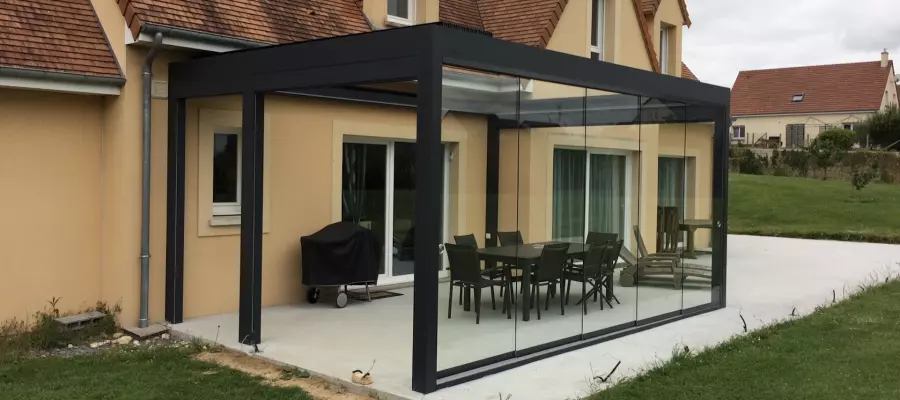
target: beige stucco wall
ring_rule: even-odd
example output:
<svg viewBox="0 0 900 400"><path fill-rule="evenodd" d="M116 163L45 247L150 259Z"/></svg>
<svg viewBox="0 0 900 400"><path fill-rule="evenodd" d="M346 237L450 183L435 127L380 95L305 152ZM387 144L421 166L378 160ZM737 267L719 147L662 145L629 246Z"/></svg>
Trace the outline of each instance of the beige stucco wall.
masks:
<svg viewBox="0 0 900 400"><path fill-rule="evenodd" d="M897 87L895 79L895 71L892 65L890 73L885 86L885 90L886 94L882 101L882 105L881 108L884 109L888 107L893 104L894 105L898 104L898 98Z"/></svg>
<svg viewBox="0 0 900 400"><path fill-rule="evenodd" d="M652 20L651 31L655 48L658 54L660 50L661 27L665 25L670 27L670 40L669 57L668 74L681 77L682 47L682 38L684 18L677 0L663 0L660 4L654 19ZM658 59L661 60L661 55L657 54Z"/></svg>
<svg viewBox="0 0 900 400"><path fill-rule="evenodd" d="M712 214L712 170L713 128L711 124L665 125L575 127L507 130L501 132L500 200L499 230L504 231L520 230L527 242L538 242L552 239L553 150L558 147L606 151L626 156L631 178L626 184L630 186L630 206L629 225L640 225L645 243L651 248L655 247L656 213L658 194L658 157L685 157L687 166L686 187L686 219L710 219ZM708 247L709 231L699 230L697 234L697 246ZM626 226L626 241L633 247L631 226Z"/></svg>
<svg viewBox="0 0 900 400"><path fill-rule="evenodd" d="M4 272L0 284L0 319L15 318L33 322L33 313L47 307L52 297L61 298L57 306L62 310L79 310L93 305L100 299L101 275L101 251L106 249L101 244L101 196L103 183L101 171L103 100L100 96L73 95L21 90L0 89L0 180L3 184L4 196L0 197L0 215L4 228L0 233L0 268Z"/></svg>
<svg viewBox="0 0 900 400"><path fill-rule="evenodd" d="M818 136L820 127L826 125L833 125L840 126L845 123L856 124L864 120L872 112L859 112L855 113L843 113L808 115L790 115L747 117L738 117L733 121L732 126L745 126L746 141L749 143L761 137L770 136L781 136L783 145L786 145L786 126L792 124L805 124L807 143Z"/></svg>

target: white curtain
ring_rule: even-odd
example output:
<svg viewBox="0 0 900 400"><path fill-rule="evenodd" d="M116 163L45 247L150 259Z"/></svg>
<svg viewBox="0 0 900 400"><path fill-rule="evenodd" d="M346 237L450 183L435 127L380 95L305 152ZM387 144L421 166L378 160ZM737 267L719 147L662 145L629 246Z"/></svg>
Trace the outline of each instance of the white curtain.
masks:
<svg viewBox="0 0 900 400"><path fill-rule="evenodd" d="M625 237L626 185L625 181L626 157L617 155L592 154L590 160L590 177L588 211L588 230L593 232L612 233L617 233L621 239Z"/></svg>
<svg viewBox="0 0 900 400"><path fill-rule="evenodd" d="M553 164L553 208L552 231L553 240L569 242L582 242L584 238L584 215L585 211L584 204L585 194L586 152L581 150L555 149Z"/></svg>
<svg viewBox="0 0 900 400"><path fill-rule="evenodd" d="M684 206L685 166L683 158L671 158L665 157L659 159L658 190L658 206L663 207L677 207L680 218L684 218Z"/></svg>

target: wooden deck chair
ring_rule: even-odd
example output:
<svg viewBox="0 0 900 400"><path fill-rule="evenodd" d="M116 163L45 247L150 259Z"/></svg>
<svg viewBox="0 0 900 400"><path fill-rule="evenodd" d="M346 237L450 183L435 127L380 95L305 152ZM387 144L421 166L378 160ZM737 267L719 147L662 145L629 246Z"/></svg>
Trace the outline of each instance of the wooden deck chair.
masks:
<svg viewBox="0 0 900 400"><path fill-rule="evenodd" d="M620 275L620 285L625 286L632 286L641 278L649 276L672 276L674 289L681 289L684 279L689 276L707 279L711 279L711 268L704 265L684 264L679 255L670 253L648 253L647 249L638 226L634 226L634 232L638 247L638 258L624 247L619 254L627 265Z"/></svg>

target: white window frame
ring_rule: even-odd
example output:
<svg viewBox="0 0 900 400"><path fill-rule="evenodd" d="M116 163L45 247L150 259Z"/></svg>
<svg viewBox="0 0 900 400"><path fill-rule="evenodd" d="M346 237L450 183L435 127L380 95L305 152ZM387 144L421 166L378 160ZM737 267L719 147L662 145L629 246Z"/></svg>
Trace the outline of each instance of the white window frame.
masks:
<svg viewBox="0 0 900 400"><path fill-rule="evenodd" d="M855 131L856 124L854 123L842 123L842 128L846 130ZM849 129L848 127L849 125Z"/></svg>
<svg viewBox="0 0 900 400"><path fill-rule="evenodd" d="M670 36L670 27L666 25L661 25L660 32L660 65L662 74L669 74L669 70Z"/></svg>
<svg viewBox="0 0 900 400"><path fill-rule="evenodd" d="M397 0L400 1L406 1L408 9L408 13L409 17L405 18L393 15L387 14L386 20L389 25L398 26L410 26L415 24L416 14L416 4L417 0Z"/></svg>
<svg viewBox="0 0 900 400"><path fill-rule="evenodd" d="M746 139L746 129L745 125L734 125L733 128L733 133L732 138L735 139ZM740 131L740 135L738 135L738 131Z"/></svg>
<svg viewBox="0 0 900 400"><path fill-rule="evenodd" d="M233 135L237 137L237 152L237 193L237 202L213 202L212 207L212 216L236 216L241 214L242 171L242 148L240 128L234 127L223 128L219 127L214 130L213 137L213 153L215 150L215 135ZM214 163L210 168L214 168ZM215 192L213 188L213 197ZM214 184L214 180L211 182Z"/></svg>
<svg viewBox="0 0 900 400"><path fill-rule="evenodd" d="M604 61L605 17L605 0L594 0L597 6L595 10L592 10L592 17L597 19L597 26L596 31L591 32L591 40L595 39L597 44L590 46L591 57L596 52L599 56L599 61ZM593 26L593 20L592 22L592 28Z"/></svg>

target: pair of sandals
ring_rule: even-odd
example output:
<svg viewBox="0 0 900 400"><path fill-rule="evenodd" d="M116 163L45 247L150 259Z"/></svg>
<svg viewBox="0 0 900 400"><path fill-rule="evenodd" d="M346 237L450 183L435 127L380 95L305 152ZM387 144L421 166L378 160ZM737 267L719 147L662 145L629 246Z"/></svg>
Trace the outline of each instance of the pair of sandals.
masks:
<svg viewBox="0 0 900 400"><path fill-rule="evenodd" d="M364 385L371 385L374 381L370 373L364 373L360 370L353 370L351 378L352 382L357 384Z"/></svg>

